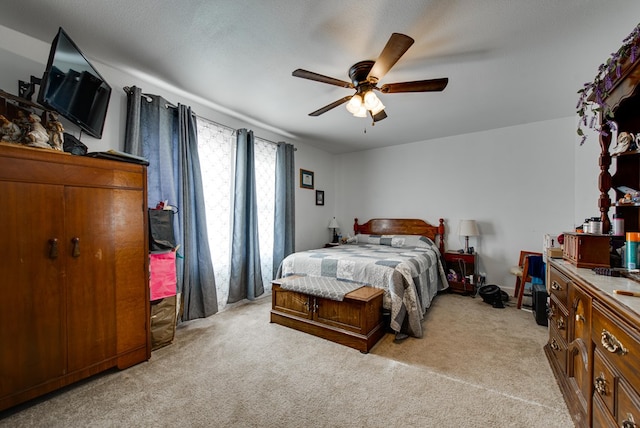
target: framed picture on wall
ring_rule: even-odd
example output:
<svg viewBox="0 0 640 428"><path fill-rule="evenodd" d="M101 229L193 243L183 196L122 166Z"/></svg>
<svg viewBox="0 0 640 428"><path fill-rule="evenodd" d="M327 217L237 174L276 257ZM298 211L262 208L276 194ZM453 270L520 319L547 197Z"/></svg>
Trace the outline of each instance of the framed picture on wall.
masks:
<svg viewBox="0 0 640 428"><path fill-rule="evenodd" d="M300 188L314 189L314 174L313 172L308 170L300 169Z"/></svg>
<svg viewBox="0 0 640 428"><path fill-rule="evenodd" d="M324 205L324 191L318 190L316 190L316 205Z"/></svg>

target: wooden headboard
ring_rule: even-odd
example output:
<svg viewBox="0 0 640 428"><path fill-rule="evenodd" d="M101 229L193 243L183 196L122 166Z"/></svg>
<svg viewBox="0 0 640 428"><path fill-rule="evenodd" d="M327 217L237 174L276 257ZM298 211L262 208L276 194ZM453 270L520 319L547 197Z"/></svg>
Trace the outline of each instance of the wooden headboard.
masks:
<svg viewBox="0 0 640 428"><path fill-rule="evenodd" d="M425 236L429 238L438 245L440 252L444 254L444 238L445 232L444 219L439 219L439 225L435 226L420 219L372 219L361 225L358 222L358 218L354 218L354 233L381 235L418 235ZM440 237L437 240L436 236Z"/></svg>

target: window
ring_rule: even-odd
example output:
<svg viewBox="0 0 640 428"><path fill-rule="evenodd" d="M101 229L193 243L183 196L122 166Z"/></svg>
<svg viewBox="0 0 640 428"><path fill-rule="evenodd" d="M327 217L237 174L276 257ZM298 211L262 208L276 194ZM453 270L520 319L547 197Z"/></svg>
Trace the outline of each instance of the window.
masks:
<svg viewBox="0 0 640 428"><path fill-rule="evenodd" d="M201 167L207 219L207 226L217 289L218 303L220 309L224 308L227 302L229 291L233 191L233 181L235 165L235 152L236 140L234 131L198 117L198 148ZM255 137L255 153L257 197L260 252L262 275L265 291L270 290L273 277L272 259L273 247L275 176L276 144Z"/></svg>

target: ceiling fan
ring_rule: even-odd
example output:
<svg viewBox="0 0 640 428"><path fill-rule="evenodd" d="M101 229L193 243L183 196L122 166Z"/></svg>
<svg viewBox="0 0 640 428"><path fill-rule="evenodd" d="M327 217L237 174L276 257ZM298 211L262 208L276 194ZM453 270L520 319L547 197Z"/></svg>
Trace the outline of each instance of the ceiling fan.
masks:
<svg viewBox="0 0 640 428"><path fill-rule="evenodd" d="M435 92L444 90L448 83L448 78L443 78L385 84L380 87L376 86L378 83L404 54L414 42L412 38L406 35L398 33L393 33L376 61L367 60L358 62L350 67L348 72L351 82L344 81L302 69L297 69L291 74L294 76L356 90L356 94L343 97L309 114L309 116L318 116L338 106L348 102L346 109L356 117L365 117L370 114L374 123L387 117L385 107L373 91L379 91L383 93L418 92Z"/></svg>

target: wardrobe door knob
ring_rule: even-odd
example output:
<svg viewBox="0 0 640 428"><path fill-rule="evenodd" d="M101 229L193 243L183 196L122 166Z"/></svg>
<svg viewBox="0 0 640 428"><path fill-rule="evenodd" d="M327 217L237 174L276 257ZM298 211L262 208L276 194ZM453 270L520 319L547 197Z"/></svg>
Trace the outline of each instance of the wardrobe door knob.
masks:
<svg viewBox="0 0 640 428"><path fill-rule="evenodd" d="M79 257L80 255L80 248L79 243L80 239L78 237L74 237L71 241L73 245L72 252L72 256L75 257Z"/></svg>
<svg viewBox="0 0 640 428"><path fill-rule="evenodd" d="M48 240L49 244L49 258L52 259L56 259L58 256L58 251L59 253L58 246L58 239L56 238L52 238Z"/></svg>

